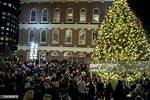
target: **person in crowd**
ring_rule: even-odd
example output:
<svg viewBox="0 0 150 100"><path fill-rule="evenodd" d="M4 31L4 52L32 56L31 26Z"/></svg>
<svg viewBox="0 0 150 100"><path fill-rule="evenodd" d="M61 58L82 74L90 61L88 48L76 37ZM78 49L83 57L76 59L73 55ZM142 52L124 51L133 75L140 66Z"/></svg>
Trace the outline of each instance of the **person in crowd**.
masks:
<svg viewBox="0 0 150 100"><path fill-rule="evenodd" d="M43 100L51 100L52 96L48 94L46 94L43 96Z"/></svg>
<svg viewBox="0 0 150 100"><path fill-rule="evenodd" d="M118 80L118 82L116 86L116 88L114 94L114 100L124 100L123 93L123 82L120 80Z"/></svg>
<svg viewBox="0 0 150 100"><path fill-rule="evenodd" d="M84 78L80 78L80 79L77 84L78 86L79 96L79 100L85 100L86 96L85 98L86 94L86 84L84 80Z"/></svg>
<svg viewBox="0 0 150 100"><path fill-rule="evenodd" d="M92 81L90 81L89 84L88 97L90 98L87 100L94 100L95 94L95 87Z"/></svg>
<svg viewBox="0 0 150 100"><path fill-rule="evenodd" d="M97 80L99 79L95 79L96 84L95 82L96 86L96 94L98 98L103 98L104 97L103 92L104 94L104 83L100 80L102 79Z"/></svg>
<svg viewBox="0 0 150 100"><path fill-rule="evenodd" d="M143 94L142 89L142 88L141 84L137 83L136 86L136 87L133 91L132 93L135 100L141 100Z"/></svg>
<svg viewBox="0 0 150 100"><path fill-rule="evenodd" d="M23 98L23 100L34 100L34 91L32 90L28 90L25 94Z"/></svg>
<svg viewBox="0 0 150 100"><path fill-rule="evenodd" d="M19 100L67 100L95 100L100 99L110 100L113 92L114 100L126 100L125 96L130 92L133 92L133 98L140 96L138 95L143 96L144 100L150 100L150 80L148 79L142 79L139 81L135 81L133 85L131 87L123 88L124 84L123 82L119 80L115 90L114 93L112 88L111 83L108 84L104 83L100 78L98 79L94 78L97 76L90 78L88 72L88 67L84 64L69 64L66 60L60 61L56 60L52 61L47 61L41 62L41 65L38 64L38 62L28 61L13 60L10 56L8 58L1 61L0 68L0 95L6 94L11 95L19 95ZM104 88L104 84L106 84L106 87ZM45 95L45 94L49 94L50 95ZM140 98L135 98L138 99Z"/></svg>
<svg viewBox="0 0 150 100"><path fill-rule="evenodd" d="M110 82L106 85L106 88L104 90L104 96L105 100L111 100L112 95L114 91Z"/></svg>

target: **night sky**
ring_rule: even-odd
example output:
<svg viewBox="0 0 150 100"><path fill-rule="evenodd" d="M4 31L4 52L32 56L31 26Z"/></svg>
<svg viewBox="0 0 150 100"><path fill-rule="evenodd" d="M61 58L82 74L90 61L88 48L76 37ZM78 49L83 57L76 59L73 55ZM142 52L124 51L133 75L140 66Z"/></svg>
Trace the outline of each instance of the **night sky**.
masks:
<svg viewBox="0 0 150 100"><path fill-rule="evenodd" d="M136 13L137 17L139 17L143 23L144 26L146 26L150 27L150 3L149 2L150 0L128 0L130 6L134 11Z"/></svg>

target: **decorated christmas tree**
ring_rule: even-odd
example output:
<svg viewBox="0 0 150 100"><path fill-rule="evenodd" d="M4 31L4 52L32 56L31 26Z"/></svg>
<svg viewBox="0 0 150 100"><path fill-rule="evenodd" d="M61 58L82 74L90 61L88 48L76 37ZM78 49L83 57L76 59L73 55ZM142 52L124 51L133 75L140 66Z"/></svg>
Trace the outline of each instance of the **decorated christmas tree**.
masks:
<svg viewBox="0 0 150 100"><path fill-rule="evenodd" d="M150 55L149 45L146 36L146 34L139 19L138 19L134 13L130 8L128 4L127 0L113 0L113 2L111 6L108 10L108 12L100 26L97 29L97 38L96 43L92 56L92 58L95 63L99 63L101 61L144 61L149 60L149 53Z"/></svg>

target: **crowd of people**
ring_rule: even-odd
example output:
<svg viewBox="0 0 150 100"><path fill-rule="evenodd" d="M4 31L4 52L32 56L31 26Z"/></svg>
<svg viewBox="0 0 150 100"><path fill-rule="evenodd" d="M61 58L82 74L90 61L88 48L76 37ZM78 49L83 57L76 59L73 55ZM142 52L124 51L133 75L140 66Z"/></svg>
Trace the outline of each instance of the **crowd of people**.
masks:
<svg viewBox="0 0 150 100"><path fill-rule="evenodd" d="M19 95L19 100L113 100L150 100L150 80L148 79L142 79L137 81L133 84L130 87L126 85L124 81L120 80L118 80L118 82L115 88L113 88L111 82L103 83L101 79L97 79L96 77L91 78L88 66L85 64L81 64L73 63L75 64L70 64L65 60L61 61L55 60L49 62L45 61L39 65L38 63L30 61L24 62L21 61L17 59L12 59L8 58L0 62L0 95L5 94Z"/></svg>

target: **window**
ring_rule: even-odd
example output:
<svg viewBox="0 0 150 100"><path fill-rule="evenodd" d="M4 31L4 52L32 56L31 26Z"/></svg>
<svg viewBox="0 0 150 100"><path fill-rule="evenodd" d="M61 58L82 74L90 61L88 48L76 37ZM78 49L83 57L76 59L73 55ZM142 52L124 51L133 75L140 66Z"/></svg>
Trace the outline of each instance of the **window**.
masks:
<svg viewBox="0 0 150 100"><path fill-rule="evenodd" d="M31 29L33 30L29 30L29 34L28 41L30 42L34 42L35 38L35 30Z"/></svg>
<svg viewBox="0 0 150 100"><path fill-rule="evenodd" d="M67 22L72 22L73 20L73 11L70 7L67 11L67 19L66 17L67 21L66 19Z"/></svg>
<svg viewBox="0 0 150 100"><path fill-rule="evenodd" d="M46 8L42 10L42 22L48 22L48 10Z"/></svg>
<svg viewBox="0 0 150 100"><path fill-rule="evenodd" d="M97 23L99 22L99 11L96 7L94 10L93 8L93 17L92 22Z"/></svg>
<svg viewBox="0 0 150 100"><path fill-rule="evenodd" d="M52 38L52 43L59 43L59 30L58 29L54 29L53 31Z"/></svg>
<svg viewBox="0 0 150 100"><path fill-rule="evenodd" d="M47 31L46 29L42 30L41 29L40 39L41 44L42 43L46 43Z"/></svg>
<svg viewBox="0 0 150 100"><path fill-rule="evenodd" d="M57 51L53 51L51 54L52 60L60 59L59 58L59 53Z"/></svg>
<svg viewBox="0 0 150 100"><path fill-rule="evenodd" d="M73 63L73 56L72 52L65 52L63 56L64 56L64 60L65 58L69 64Z"/></svg>
<svg viewBox="0 0 150 100"><path fill-rule="evenodd" d="M10 3L7 4L9 5L7 6L12 7L12 4Z"/></svg>
<svg viewBox="0 0 150 100"><path fill-rule="evenodd" d="M4 40L4 37L1 37L0 40Z"/></svg>
<svg viewBox="0 0 150 100"><path fill-rule="evenodd" d="M4 16L2 16L2 19L6 19L6 17Z"/></svg>
<svg viewBox="0 0 150 100"><path fill-rule="evenodd" d="M4 30L4 27L1 27L1 30Z"/></svg>
<svg viewBox="0 0 150 100"><path fill-rule="evenodd" d="M7 26L10 26L10 24L11 23L7 22Z"/></svg>
<svg viewBox="0 0 150 100"><path fill-rule="evenodd" d="M8 12L7 15L10 16L11 16L11 13Z"/></svg>
<svg viewBox="0 0 150 100"><path fill-rule="evenodd" d="M8 32L10 28L8 27L6 29Z"/></svg>
<svg viewBox="0 0 150 100"><path fill-rule="evenodd" d="M95 30L93 30L92 33L92 44L95 44L96 40L97 34Z"/></svg>
<svg viewBox="0 0 150 100"><path fill-rule="evenodd" d="M56 22L60 22L60 9L58 8L57 7L54 11L53 21Z"/></svg>
<svg viewBox="0 0 150 100"><path fill-rule="evenodd" d="M85 44L86 38L86 31L84 30L80 30L79 32L78 43L81 44Z"/></svg>
<svg viewBox="0 0 150 100"><path fill-rule="evenodd" d="M2 15L6 15L6 12L2 12Z"/></svg>
<svg viewBox="0 0 150 100"><path fill-rule="evenodd" d="M8 4L4 2L3 5L7 5Z"/></svg>
<svg viewBox="0 0 150 100"><path fill-rule="evenodd" d="M36 20L36 9L32 9L30 12L30 22L35 22Z"/></svg>
<svg viewBox="0 0 150 100"><path fill-rule="evenodd" d="M80 11L80 22L86 22L86 11L83 7Z"/></svg>
<svg viewBox="0 0 150 100"><path fill-rule="evenodd" d="M72 42L72 30L68 29L67 31L66 29L65 38L65 43L67 44L71 44Z"/></svg>
<svg viewBox="0 0 150 100"><path fill-rule="evenodd" d="M85 56L86 57L84 53L79 53L78 56L78 62L79 64L83 64L85 60Z"/></svg>

